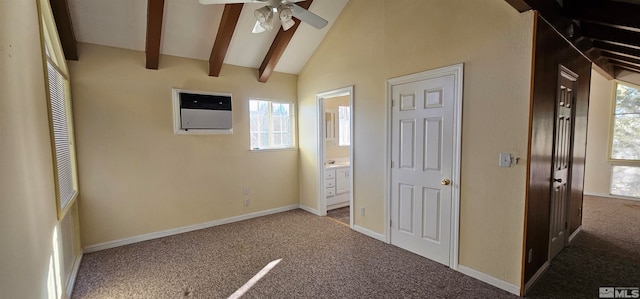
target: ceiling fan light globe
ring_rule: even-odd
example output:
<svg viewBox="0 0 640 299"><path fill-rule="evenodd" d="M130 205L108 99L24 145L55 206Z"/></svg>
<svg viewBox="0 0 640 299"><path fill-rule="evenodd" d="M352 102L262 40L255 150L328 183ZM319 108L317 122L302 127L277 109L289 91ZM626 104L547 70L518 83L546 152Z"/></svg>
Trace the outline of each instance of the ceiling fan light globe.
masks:
<svg viewBox="0 0 640 299"><path fill-rule="evenodd" d="M284 31L286 31L295 25L295 21L291 19L287 20L289 21L282 21L282 26Z"/></svg>
<svg viewBox="0 0 640 299"><path fill-rule="evenodd" d="M284 22L284 21L291 20L292 16L293 18L293 14L292 7L289 5L280 5L277 10L278 11L280 20Z"/></svg>
<svg viewBox="0 0 640 299"><path fill-rule="evenodd" d="M264 6L254 11L254 15L259 23L265 28L269 27L269 25L266 25L271 23L273 18L273 12L270 7L266 6Z"/></svg>

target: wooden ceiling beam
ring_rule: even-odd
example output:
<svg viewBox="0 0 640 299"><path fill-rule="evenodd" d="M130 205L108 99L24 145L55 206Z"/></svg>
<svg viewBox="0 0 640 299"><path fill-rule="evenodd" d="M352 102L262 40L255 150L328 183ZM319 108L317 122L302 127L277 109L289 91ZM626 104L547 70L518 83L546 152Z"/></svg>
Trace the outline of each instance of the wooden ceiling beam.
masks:
<svg viewBox="0 0 640 299"><path fill-rule="evenodd" d="M55 21L61 44L65 55L65 59L70 60L78 60L78 55L77 44L73 28L68 4L67 0L50 0L50 4Z"/></svg>
<svg viewBox="0 0 640 299"><path fill-rule="evenodd" d="M640 73L640 66L636 66L630 65L624 63L613 61L610 63L618 68L620 68L624 69L638 73Z"/></svg>
<svg viewBox="0 0 640 299"><path fill-rule="evenodd" d="M147 13L147 21L146 44L145 48L146 58L146 69L158 69L159 62L160 46L162 30L164 7L164 0L148 0Z"/></svg>
<svg viewBox="0 0 640 299"><path fill-rule="evenodd" d="M621 44L617 44L611 43L595 40L593 43L594 47L598 48L603 52L607 52L624 56L640 59L640 49L636 48L628 47Z"/></svg>
<svg viewBox="0 0 640 299"><path fill-rule="evenodd" d="M209 76L218 77L220 73L225 57L235 29L244 4L242 3L238 3L234 4L225 4L224 10L222 16L216 37L211 53L209 61Z"/></svg>
<svg viewBox="0 0 640 299"><path fill-rule="evenodd" d="M563 13L571 18L583 21L605 24L618 27L636 28L640 29L640 5L624 2L600 0L564 0Z"/></svg>
<svg viewBox="0 0 640 299"><path fill-rule="evenodd" d="M631 31L598 24L586 22L582 22L581 25L584 35L585 35L593 39L630 45L636 47L640 47L640 32Z"/></svg>
<svg viewBox="0 0 640 299"><path fill-rule="evenodd" d="M520 12L531 10L536 10L543 19L548 23L570 43L599 68L610 76L614 77L613 67L607 64L605 60L599 60L601 53L599 49L593 49L592 41L586 37L580 26L573 20L565 16L561 7L556 0L504 0Z"/></svg>
<svg viewBox="0 0 640 299"><path fill-rule="evenodd" d="M295 25L285 32L281 26L274 40L259 69L259 74L258 81L263 83L267 82L274 69L281 57L298 27L301 21L294 17ZM307 0L302 2L297 3L301 8L308 9L313 2L313 0Z"/></svg>
<svg viewBox="0 0 640 299"><path fill-rule="evenodd" d="M638 68L640 68L640 60L636 59L634 59L630 60L629 58L621 57L614 54L615 55L607 56L611 64L616 63L631 66Z"/></svg>

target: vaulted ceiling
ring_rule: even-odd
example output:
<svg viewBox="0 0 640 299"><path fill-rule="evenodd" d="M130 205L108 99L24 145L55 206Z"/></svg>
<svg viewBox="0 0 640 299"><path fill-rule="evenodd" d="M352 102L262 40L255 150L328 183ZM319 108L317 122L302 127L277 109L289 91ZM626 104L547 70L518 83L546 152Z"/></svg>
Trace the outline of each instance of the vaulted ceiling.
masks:
<svg viewBox="0 0 640 299"><path fill-rule="evenodd" d="M193 0L50 0L66 57L71 60L80 59L76 42L83 42L143 51L146 55L146 67L152 69L162 68L161 54L172 55L209 61L209 76L220 76L222 63L258 69L258 80L265 83L273 71L298 74L304 66L344 7L348 0L308 0L297 3L329 21L329 26L319 30L297 20L297 25L288 31L276 30L259 34L251 34L255 21L253 11L264 4L229 4L203 5ZM640 73L640 0L505 0L519 11L536 10L578 49L602 70L614 78L623 70Z"/></svg>
<svg viewBox="0 0 640 299"><path fill-rule="evenodd" d="M257 80L265 83L273 71L298 74L302 69L349 0L308 0L296 3L330 22L326 27L319 30L294 18L297 24L287 31L280 29L257 34L251 33L255 23L254 10L265 5L260 3L202 5L196 0L50 0L66 58L70 60L81 59L76 43L81 42L144 51L146 56L146 67L150 69L162 68L161 54L204 60L209 60L209 76L221 76L222 63L259 69Z"/></svg>
<svg viewBox="0 0 640 299"><path fill-rule="evenodd" d="M602 70L614 78L623 70L640 73L640 0L505 0L519 11L536 10L578 49Z"/></svg>

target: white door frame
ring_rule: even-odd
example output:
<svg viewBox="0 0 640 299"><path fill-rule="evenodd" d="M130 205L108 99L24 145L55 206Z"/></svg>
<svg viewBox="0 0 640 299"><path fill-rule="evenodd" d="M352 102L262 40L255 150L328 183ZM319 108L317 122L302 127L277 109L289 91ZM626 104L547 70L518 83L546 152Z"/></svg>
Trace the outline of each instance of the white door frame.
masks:
<svg viewBox="0 0 640 299"><path fill-rule="evenodd" d="M396 85L425 80L438 77L445 75L455 75L453 135L454 134L452 177L451 241L449 267L457 271L458 267L459 237L460 197L460 171L461 149L462 104L463 82L463 72L464 66L462 63L454 65L398 77L387 80L387 141L386 158L385 177L386 181L385 228L386 243L391 243L391 232L390 228L391 212L391 168L392 128L392 87Z"/></svg>
<svg viewBox="0 0 640 299"><path fill-rule="evenodd" d="M318 201L318 207L317 209L319 216L326 216L327 212L326 205L326 198L324 194L325 188L325 180L324 176L325 168L324 162L326 153L325 130L325 120L324 122L325 112L324 105L325 99L342 96L349 96L350 112L350 130L351 128L349 155L350 160L349 171L349 178L350 192L349 196L350 206L350 227L353 228L354 222L353 195L354 187L353 180L354 174L353 170L354 152L354 107L353 103L354 97L354 85L316 94L318 116L317 114L318 124L318 148L317 163L318 185L317 195Z"/></svg>

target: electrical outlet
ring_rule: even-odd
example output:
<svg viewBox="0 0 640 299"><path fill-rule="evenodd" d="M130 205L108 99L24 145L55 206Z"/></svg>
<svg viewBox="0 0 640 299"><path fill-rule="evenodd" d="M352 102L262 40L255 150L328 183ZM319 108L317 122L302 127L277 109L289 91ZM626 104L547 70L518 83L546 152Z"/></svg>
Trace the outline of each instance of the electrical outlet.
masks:
<svg viewBox="0 0 640 299"><path fill-rule="evenodd" d="M245 198L243 204L244 206L248 206L249 204L249 198Z"/></svg>
<svg viewBox="0 0 640 299"><path fill-rule="evenodd" d="M249 193L249 186L243 186L243 193L244 195L248 195Z"/></svg>
<svg viewBox="0 0 640 299"><path fill-rule="evenodd" d="M363 216L365 215L365 208L363 207L361 208L360 209L360 215Z"/></svg>

